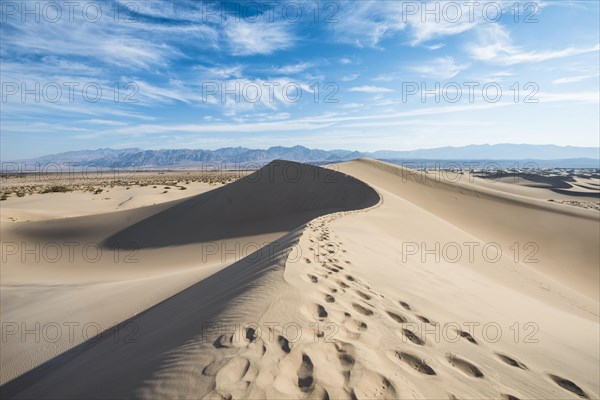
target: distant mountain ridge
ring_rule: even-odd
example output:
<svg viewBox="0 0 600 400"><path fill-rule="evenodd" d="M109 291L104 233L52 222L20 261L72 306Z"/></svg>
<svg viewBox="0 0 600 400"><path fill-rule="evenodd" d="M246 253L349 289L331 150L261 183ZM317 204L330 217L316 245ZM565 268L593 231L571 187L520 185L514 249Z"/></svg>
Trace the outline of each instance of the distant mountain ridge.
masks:
<svg viewBox="0 0 600 400"><path fill-rule="evenodd" d="M328 150L310 149L302 146L284 147L278 146L265 149L252 149L241 147L220 148L216 150L184 149L143 150L138 148L82 150L49 155L26 160L15 160L19 162L45 164L50 163L78 165L93 165L100 168L119 168L125 166L150 167L179 167L212 163L236 164L241 163L265 163L278 159L308 163L317 163L346 161L364 157L389 160L554 160L583 159L596 160L600 159L600 149L592 147L581 147L546 145L509 144L498 144L494 145L472 145L460 147L446 147L405 151L390 151L362 152L346 150Z"/></svg>

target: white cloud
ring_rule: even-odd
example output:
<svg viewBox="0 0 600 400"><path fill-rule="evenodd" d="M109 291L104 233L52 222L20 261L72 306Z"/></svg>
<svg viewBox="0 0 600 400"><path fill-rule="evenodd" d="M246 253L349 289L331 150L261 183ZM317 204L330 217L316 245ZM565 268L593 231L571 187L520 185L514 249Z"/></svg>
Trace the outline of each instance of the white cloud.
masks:
<svg viewBox="0 0 600 400"><path fill-rule="evenodd" d="M446 45L442 43L436 43L438 44L428 45L423 47L429 48L427 49L434 51L432 50L437 50L444 47Z"/></svg>
<svg viewBox="0 0 600 400"><path fill-rule="evenodd" d="M265 22L260 21L253 23L242 20L237 21L231 20L225 26L225 38L232 54L236 56L242 56L255 55L259 54L264 55L271 54L277 51L290 48L294 43L294 37L288 29L290 24L265 21Z"/></svg>
<svg viewBox="0 0 600 400"><path fill-rule="evenodd" d="M296 74L304 71L315 66L311 63L305 62L291 65L287 65L280 67L275 67L271 68L271 71L276 74L281 74L285 75L290 74Z"/></svg>
<svg viewBox="0 0 600 400"><path fill-rule="evenodd" d="M397 79L399 77L395 74L381 74L371 79L373 81L378 81L387 82L392 81Z"/></svg>
<svg viewBox="0 0 600 400"><path fill-rule="evenodd" d="M341 108L348 109L356 109L363 108L365 105L361 103L348 103L347 104L343 104L339 107Z"/></svg>
<svg viewBox="0 0 600 400"><path fill-rule="evenodd" d="M379 42L385 37L404 29L405 25L402 21L399 2L389 1L352 1L336 3L339 5L339 12L336 16L338 22L332 25L336 39L341 42L353 44L359 47L378 47Z"/></svg>
<svg viewBox="0 0 600 400"><path fill-rule="evenodd" d="M437 58L428 63L410 68L424 77L443 80L452 78L468 67L466 64L457 64L453 57L446 56L444 57Z"/></svg>
<svg viewBox="0 0 600 400"><path fill-rule="evenodd" d="M372 93L386 93L393 92L393 90L388 88L376 86L371 86L367 85L365 86L353 87L348 90L351 92Z"/></svg>
<svg viewBox="0 0 600 400"><path fill-rule="evenodd" d="M433 18L425 19L424 21L419 17L412 17L407 20L411 28L412 39L411 42L412 45L418 45L432 39L436 39L448 36L452 36L466 32L476 27L479 22L478 20L470 21L468 12L466 10L461 14L462 18L455 22L450 21L445 18L441 18L437 23ZM437 45L425 46L431 50L435 50L443 47L443 44L438 43Z"/></svg>
<svg viewBox="0 0 600 400"><path fill-rule="evenodd" d="M214 67L198 66L194 67L194 70L198 70L202 78L209 79L222 79L241 78L243 75L244 66L240 65L219 65Z"/></svg>
<svg viewBox="0 0 600 400"><path fill-rule="evenodd" d="M171 26L141 22L131 23L114 22L112 18L101 18L97 23L91 23L76 19L72 21L64 18L55 23L43 22L37 23L32 19L24 23L19 20L7 19L2 31L3 39L12 45L8 48L2 48L3 56L8 52L12 55L22 56L41 55L47 58L77 57L113 66L131 69L148 69L156 65L164 66L169 64L174 57L183 57L177 45L183 43L207 47L215 46L217 37L216 30L203 25L189 26ZM103 12L109 13L108 9Z"/></svg>
<svg viewBox="0 0 600 400"><path fill-rule="evenodd" d="M85 122L99 125L120 126L125 126L128 124L127 123L120 121L109 120L103 119L90 119L83 122Z"/></svg>
<svg viewBox="0 0 600 400"><path fill-rule="evenodd" d="M600 75L596 74L594 75L582 75L566 77L559 78L552 81L553 84L563 84L574 83L593 78L596 78Z"/></svg>
<svg viewBox="0 0 600 400"><path fill-rule="evenodd" d="M351 74L349 75L343 76L341 79L341 81L346 82L348 82L356 80L359 76L359 74Z"/></svg>
<svg viewBox="0 0 600 400"><path fill-rule="evenodd" d="M559 93L545 92L541 92L537 93L535 97L539 100L540 103L551 103L562 102L571 103L575 102L582 103L600 103L600 94L596 91L583 91L581 92L565 92Z"/></svg>
<svg viewBox="0 0 600 400"><path fill-rule="evenodd" d="M498 24L489 24L478 29L478 41L467 46L467 50L474 59L502 65L512 65L522 63L536 63L559 58L565 58L587 53L596 52L600 51L600 44L590 47L569 47L565 49L558 50L536 51L526 51L519 47L514 45L508 31L502 26Z"/></svg>
<svg viewBox="0 0 600 400"><path fill-rule="evenodd" d="M339 22L332 26L336 39L341 42L353 44L359 47L369 47L378 48L382 40L393 36L399 32L403 31L407 32L411 46L420 45L430 40L464 33L476 27L482 21L481 2L476 6L476 10L472 11L471 6L461 2L453 2L461 8L457 11L456 16L446 9L444 2L434 1L428 3L424 1L414 2L384 1L346 1L339 2L340 10L338 18ZM425 13L425 9L431 9L435 6L439 8L437 16ZM439 42L425 47L434 50L444 47L444 43Z"/></svg>

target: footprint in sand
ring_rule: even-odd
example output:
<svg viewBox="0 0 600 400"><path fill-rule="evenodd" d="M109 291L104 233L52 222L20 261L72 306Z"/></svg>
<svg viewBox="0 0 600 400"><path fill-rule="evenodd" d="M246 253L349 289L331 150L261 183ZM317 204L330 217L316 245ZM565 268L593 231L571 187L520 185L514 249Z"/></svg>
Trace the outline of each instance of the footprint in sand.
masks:
<svg viewBox="0 0 600 400"><path fill-rule="evenodd" d="M285 353L289 353L291 350L289 346L289 342L284 336L280 335L279 334L277 341L280 347Z"/></svg>
<svg viewBox="0 0 600 400"><path fill-rule="evenodd" d="M327 317L328 315L327 311L325 309L322 305L318 304L312 304L309 308L310 311L314 318L319 319L323 319Z"/></svg>
<svg viewBox="0 0 600 400"><path fill-rule="evenodd" d="M224 367L223 366L229 362L229 358L217 358L217 359L208 365L202 370L202 374L206 376L215 376L218 372L220 370Z"/></svg>
<svg viewBox="0 0 600 400"><path fill-rule="evenodd" d="M359 290L356 290L356 292L359 296L365 300L371 300L372 298L373 297Z"/></svg>
<svg viewBox="0 0 600 400"><path fill-rule="evenodd" d="M297 384L301 391L306 392L310 390L314 387L313 371L314 367L310 357L303 353L302 356L302 361L297 371L297 378L298 376Z"/></svg>
<svg viewBox="0 0 600 400"><path fill-rule="evenodd" d="M350 286L346 284L346 283L342 281L338 281L337 283L338 283L340 287L345 288L345 289L350 287Z"/></svg>
<svg viewBox="0 0 600 400"><path fill-rule="evenodd" d="M482 378L485 376L478 367L466 360L460 358L452 354L448 353L446 356L446 358L450 364L461 371L465 374L472 377L478 378Z"/></svg>
<svg viewBox="0 0 600 400"><path fill-rule="evenodd" d="M396 390L391 382L385 377L373 371L365 370L360 377L352 390L351 398L359 400L366 399L394 399L398 397Z"/></svg>
<svg viewBox="0 0 600 400"><path fill-rule="evenodd" d="M326 269L332 272L338 273L340 270L334 267L329 266L325 264L321 265Z"/></svg>
<svg viewBox="0 0 600 400"><path fill-rule="evenodd" d="M341 366L341 368L346 384L350 381L351 376L351 372L354 367L356 361L353 352L354 347L345 343L339 343L335 344L338 354L339 361Z"/></svg>
<svg viewBox="0 0 600 400"><path fill-rule="evenodd" d="M329 294L325 296L325 300L327 303L331 303L335 302L335 297L331 295L329 295Z"/></svg>
<svg viewBox="0 0 600 400"><path fill-rule="evenodd" d="M400 315L390 311L386 311L387 314L398 323L403 323L407 322L407 319Z"/></svg>
<svg viewBox="0 0 600 400"><path fill-rule="evenodd" d="M247 340L251 343L256 339L256 330L250 327L247 327L244 331L244 335Z"/></svg>
<svg viewBox="0 0 600 400"><path fill-rule="evenodd" d="M355 320L353 321L356 326L359 332L360 331L365 331L368 329L368 325L365 322L357 320Z"/></svg>
<svg viewBox="0 0 600 400"><path fill-rule="evenodd" d="M476 340L474 339L470 333L461 330L457 330L458 335L467 340L471 343L476 344L478 344Z"/></svg>
<svg viewBox="0 0 600 400"><path fill-rule="evenodd" d="M429 319L427 317L420 315L416 315L416 316L421 322L426 323L433 324L433 322Z"/></svg>
<svg viewBox="0 0 600 400"><path fill-rule="evenodd" d="M521 400L517 397L509 394L502 394L502 399L505 400Z"/></svg>
<svg viewBox="0 0 600 400"><path fill-rule="evenodd" d="M314 276L316 275L309 274L307 275L309 279L310 279L312 283L318 283L318 277Z"/></svg>
<svg viewBox="0 0 600 400"><path fill-rule="evenodd" d="M420 373L428 375L436 375L435 371L424 361L412 354L404 352L400 352L396 351L396 356L405 363Z"/></svg>
<svg viewBox="0 0 600 400"><path fill-rule="evenodd" d="M358 312L366 316L370 316L374 314L373 310L367 308L361 305L356 303L352 303L353 308Z"/></svg>
<svg viewBox="0 0 600 400"><path fill-rule="evenodd" d="M422 346L424 345L424 342L414 333L408 329L403 329L402 332L403 334L408 340L417 345Z"/></svg>
<svg viewBox="0 0 600 400"><path fill-rule="evenodd" d="M498 358L507 364L524 370L528 370L527 369L526 365L506 355L499 353L495 353Z"/></svg>
<svg viewBox="0 0 600 400"><path fill-rule="evenodd" d="M236 357L226 364L222 369L218 371L215 378L216 384L216 389L226 389L240 382L248 370L250 366L250 362L246 358L240 357Z"/></svg>
<svg viewBox="0 0 600 400"><path fill-rule="evenodd" d="M410 311L411 309L410 305L407 303L403 301L399 301L399 303L405 310Z"/></svg>
<svg viewBox="0 0 600 400"><path fill-rule="evenodd" d="M582 398L589 399L589 397L587 393L577 385L573 382L569 380L553 374L547 374L556 384L562 388L575 394Z"/></svg>
<svg viewBox="0 0 600 400"><path fill-rule="evenodd" d="M246 346L248 343L245 341L241 341L232 334L231 333L227 333L219 336L213 343L213 347L218 349L225 348L232 348L236 347L238 348Z"/></svg>

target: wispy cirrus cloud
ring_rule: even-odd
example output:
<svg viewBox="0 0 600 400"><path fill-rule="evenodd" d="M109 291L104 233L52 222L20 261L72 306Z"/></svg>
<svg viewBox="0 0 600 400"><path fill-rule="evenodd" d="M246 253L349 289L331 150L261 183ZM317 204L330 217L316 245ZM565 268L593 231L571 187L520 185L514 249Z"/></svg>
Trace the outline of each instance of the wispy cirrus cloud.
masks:
<svg viewBox="0 0 600 400"><path fill-rule="evenodd" d="M377 86L373 86L367 85L365 86L361 86L353 87L349 89L350 92L371 93L375 93L379 94L384 93L389 93L393 92L393 90L389 88Z"/></svg>
<svg viewBox="0 0 600 400"><path fill-rule="evenodd" d="M422 76L437 79L441 79L443 80L452 78L458 75L461 71L465 70L468 66L467 64L458 64L453 57L447 56L433 59L432 61L424 63L420 65L409 68Z"/></svg>
<svg viewBox="0 0 600 400"><path fill-rule="evenodd" d="M237 21L232 20L225 25L225 30L224 35L229 49L234 56L268 55L280 50L289 49L295 42L295 37L290 30L290 24L265 21L251 22L247 22L243 20Z"/></svg>
<svg viewBox="0 0 600 400"><path fill-rule="evenodd" d="M310 62L301 62L303 63L291 64L278 67L273 67L269 70L276 74L284 74L282 75L296 74L304 71L315 66L315 64Z"/></svg>
<svg viewBox="0 0 600 400"><path fill-rule="evenodd" d="M598 74L594 74L590 75L580 75L564 77L553 80L552 83L556 85L574 83L582 81L589 79L596 78L600 75Z"/></svg>
<svg viewBox="0 0 600 400"><path fill-rule="evenodd" d="M469 31L481 23L483 16L481 9L483 5L477 2L453 2L458 8L452 16L447 10L442 11L443 2L435 1L407 2L383 1L370 0L368 1L348 1L340 2L339 24L335 24L332 28L338 41L355 45L359 47L367 47L380 48L384 39L394 37L401 32L406 35L406 40L411 46L421 45L428 41L456 35ZM431 50L435 50L444 47L444 42L425 46ZM436 8L434 13L424 11Z"/></svg>
<svg viewBox="0 0 600 400"><path fill-rule="evenodd" d="M555 50L542 50L528 51L518 46L514 45L509 31L501 25L497 24L495 25L488 25L478 30L478 36L477 40L467 46L467 50L473 59L506 66L524 63L537 63L561 58L565 58L600 51L600 44L596 44L588 47L571 47Z"/></svg>

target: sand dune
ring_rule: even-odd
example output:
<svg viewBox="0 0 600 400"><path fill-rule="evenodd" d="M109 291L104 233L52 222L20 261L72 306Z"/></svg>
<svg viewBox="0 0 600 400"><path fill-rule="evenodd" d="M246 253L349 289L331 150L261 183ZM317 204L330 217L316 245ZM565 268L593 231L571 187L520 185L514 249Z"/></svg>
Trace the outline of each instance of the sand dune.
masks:
<svg viewBox="0 0 600 400"><path fill-rule="evenodd" d="M2 229L3 249L10 249L2 268L2 319L12 324L34 326L37 321L43 327L58 323L63 330L65 322L91 323L93 329L107 329L238 260L257 252L267 245L280 251L288 245L278 239L315 217L335 211L366 207L379 201L377 194L366 185L353 178L314 167L288 162L276 162L233 184L187 199L113 213L19 224ZM73 339L66 335L53 344L22 342L20 334L9 336L7 350L2 352L2 383L82 342L87 335L79 328ZM51 256L37 258L25 250L37 247L42 254L47 247ZM52 251L57 245L62 256L57 259ZM115 237L122 240L121 247L113 248ZM91 255L83 249L91 243ZM123 297L131 298L124 305ZM20 298L29 298L25 305ZM289 179L284 179L285 174L292 174ZM23 258L28 261L24 269Z"/></svg>
<svg viewBox="0 0 600 400"><path fill-rule="evenodd" d="M360 177L373 184L379 186L428 211L485 242L498 243L507 252L516 253L510 248L516 243L521 247L531 244L529 254L535 254L527 266L537 269L598 302L598 289L600 257L600 232L598 228L599 214L591 210L582 210L541 201L520 195L515 195L487 187L470 184L465 179L451 182L433 178L418 172L378 161L363 160L342 166L341 170Z"/></svg>
<svg viewBox="0 0 600 400"><path fill-rule="evenodd" d="M12 240L53 240L58 232L62 241L82 236L113 250L112 243L140 242L139 265L119 267L107 261L82 272L67 265L34 266L27 272L19 261L2 268L2 320L38 321L45 312L61 322L73 317L85 322L84 311L99 319L101 306L120 324L91 341L73 343L37 358L43 347L9 341L10 354L2 353L2 397L29 398L310 398L351 399L410 398L463 399L470 398L535 399L599 398L598 251L600 224L597 213L466 182L442 182L390 164L367 160L333 165L331 170L280 162L270 166L276 171L302 170L301 180L255 178L255 182L243 180L188 200L111 214L28 224L6 232ZM197 246L208 241L230 244L266 240L268 244L231 261L212 256L198 262ZM85 290L64 300L65 288L52 286L60 279L81 280L102 294ZM47 289L30 302L19 301L34 284ZM493 242L503 251L497 259L480 251ZM90 303L75 313L74 301L88 298ZM135 300L152 292L147 305ZM461 257L441 249L463 250ZM113 281L92 284L108 275ZM12 287L6 296L4 276ZM517 242L518 255L509 248ZM466 257L468 247L478 250Z"/></svg>

